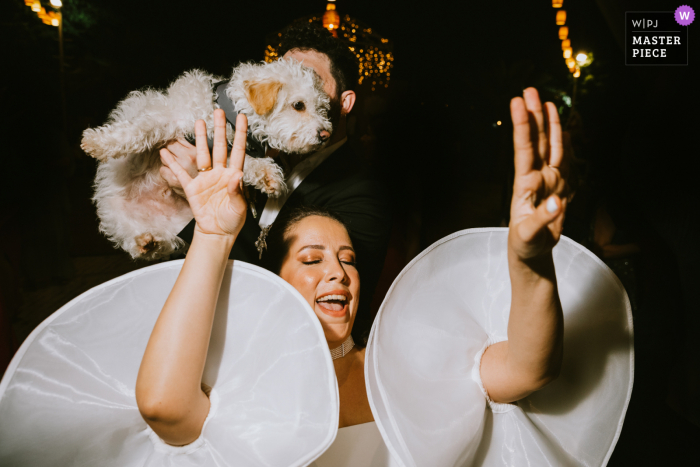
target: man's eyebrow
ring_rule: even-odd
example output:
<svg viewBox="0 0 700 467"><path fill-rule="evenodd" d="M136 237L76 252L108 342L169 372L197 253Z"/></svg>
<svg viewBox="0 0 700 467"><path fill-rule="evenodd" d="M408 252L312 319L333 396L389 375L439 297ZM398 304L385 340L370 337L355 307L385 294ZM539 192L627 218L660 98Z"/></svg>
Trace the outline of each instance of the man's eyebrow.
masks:
<svg viewBox="0 0 700 467"><path fill-rule="evenodd" d="M325 246L323 245L307 245L302 247L297 251L300 252L305 249L312 249L321 250L325 250Z"/></svg>

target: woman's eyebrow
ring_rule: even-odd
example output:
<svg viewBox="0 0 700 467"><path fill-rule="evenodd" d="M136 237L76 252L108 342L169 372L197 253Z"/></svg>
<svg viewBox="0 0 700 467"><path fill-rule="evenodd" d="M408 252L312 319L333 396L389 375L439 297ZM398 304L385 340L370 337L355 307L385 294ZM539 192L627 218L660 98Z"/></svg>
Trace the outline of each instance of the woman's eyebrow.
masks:
<svg viewBox="0 0 700 467"><path fill-rule="evenodd" d="M323 245L307 245L302 247L297 251L300 252L304 250L307 249L325 250L327 248ZM339 246L339 251L345 250L349 250L353 252L354 254L354 249L350 246L341 246L340 248Z"/></svg>
<svg viewBox="0 0 700 467"><path fill-rule="evenodd" d="M325 250L325 246L323 245L307 245L302 247L297 251L300 252L305 249L312 249L321 250Z"/></svg>

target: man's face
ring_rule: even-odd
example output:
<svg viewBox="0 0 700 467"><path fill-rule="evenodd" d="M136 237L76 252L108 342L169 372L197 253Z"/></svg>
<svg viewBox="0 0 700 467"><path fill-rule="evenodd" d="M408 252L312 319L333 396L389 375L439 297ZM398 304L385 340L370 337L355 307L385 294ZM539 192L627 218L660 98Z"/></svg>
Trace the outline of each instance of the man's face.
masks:
<svg viewBox="0 0 700 467"><path fill-rule="evenodd" d="M331 65L329 58L324 54L311 50L301 51L297 49L294 49L287 52L283 58L292 58L315 70L315 71L324 83L324 90L332 100L337 100L335 81L330 71Z"/></svg>

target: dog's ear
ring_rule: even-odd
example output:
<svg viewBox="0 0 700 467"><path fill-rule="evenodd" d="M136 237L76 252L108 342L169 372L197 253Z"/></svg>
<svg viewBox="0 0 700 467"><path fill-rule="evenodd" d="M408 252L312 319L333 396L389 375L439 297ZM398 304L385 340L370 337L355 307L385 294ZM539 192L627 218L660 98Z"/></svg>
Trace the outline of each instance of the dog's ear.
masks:
<svg viewBox="0 0 700 467"><path fill-rule="evenodd" d="M248 100L255 112L259 115L265 115L271 111L275 104L278 93L283 84L279 82L271 80L263 80L261 81L245 81L244 86Z"/></svg>

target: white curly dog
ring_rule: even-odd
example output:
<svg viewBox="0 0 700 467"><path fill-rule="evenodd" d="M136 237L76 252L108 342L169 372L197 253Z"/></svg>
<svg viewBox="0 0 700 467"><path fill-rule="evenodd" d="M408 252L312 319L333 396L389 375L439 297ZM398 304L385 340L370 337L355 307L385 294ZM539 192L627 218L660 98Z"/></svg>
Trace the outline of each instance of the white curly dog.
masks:
<svg viewBox="0 0 700 467"><path fill-rule="evenodd" d="M185 244L176 234L193 218L182 190L174 191L160 174L161 162L159 150L177 138L192 137L195 122L200 119L206 121L209 137L213 136L213 115L223 97L228 99L233 111L248 116L249 135L261 148L268 146L289 154L314 152L325 145L333 129L329 119L330 99L324 91L322 82L313 69L291 59L265 63L244 63L234 68L232 78L227 82L198 70L185 73L170 85L164 92L151 89L131 92L110 114L107 124L84 131L81 146L86 153L100 161L97 171L94 200L97 206L101 232L134 258L155 259L165 257ZM275 197L286 191L282 169L270 158L246 155L243 183ZM227 111L227 138L232 141L235 130L230 123L231 119ZM217 94L214 85L226 95Z"/></svg>

